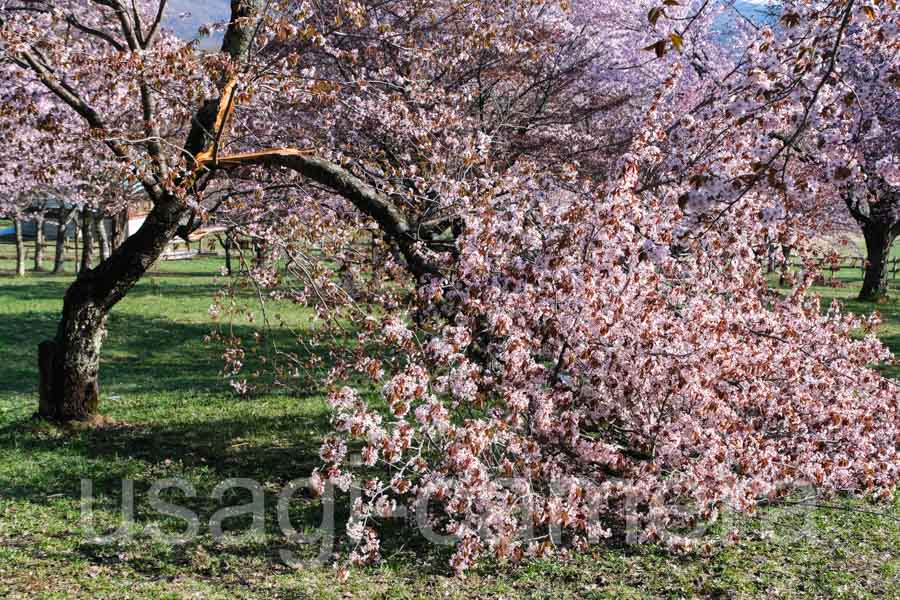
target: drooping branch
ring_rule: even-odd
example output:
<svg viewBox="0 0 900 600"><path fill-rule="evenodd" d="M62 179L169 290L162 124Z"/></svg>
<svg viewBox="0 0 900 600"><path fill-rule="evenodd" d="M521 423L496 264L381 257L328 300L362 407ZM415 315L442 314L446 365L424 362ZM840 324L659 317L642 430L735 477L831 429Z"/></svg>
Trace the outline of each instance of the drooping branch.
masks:
<svg viewBox="0 0 900 600"><path fill-rule="evenodd" d="M220 157L215 161L210 157L203 157L203 164L211 169L234 168L248 166L280 167L292 170L317 183L324 186L351 202L356 208L376 221L384 234L400 248L411 272L418 277L430 274L439 275L441 271L438 265L426 255L424 246L406 217L387 196L339 165L323 159L311 156L306 151L288 148L279 148L256 152L236 154Z"/></svg>

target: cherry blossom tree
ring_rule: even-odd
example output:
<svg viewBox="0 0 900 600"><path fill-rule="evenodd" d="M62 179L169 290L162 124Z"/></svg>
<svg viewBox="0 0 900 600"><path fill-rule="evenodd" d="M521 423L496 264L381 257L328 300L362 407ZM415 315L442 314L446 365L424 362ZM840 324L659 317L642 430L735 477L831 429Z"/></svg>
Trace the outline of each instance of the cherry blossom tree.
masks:
<svg viewBox="0 0 900 600"><path fill-rule="evenodd" d="M849 48L842 55L845 73L842 79L847 89L846 102L853 102L857 108L856 119L842 123L844 127L836 132L830 130L826 144L844 143L854 150L854 160L846 184L841 187L843 198L851 214L862 230L867 248L867 266L860 299L873 300L886 295L888 291L888 261L894 240L900 235L900 144L897 137L900 132L900 54L896 44L887 44L871 49L857 47Z"/></svg>
<svg viewBox="0 0 900 600"><path fill-rule="evenodd" d="M421 286L414 301L370 328L369 342L393 349L387 361L359 355L354 368L382 384L379 402L345 386L332 393L335 431L322 445L318 486L362 487L348 529L354 562L371 562L379 557L378 523L404 504L420 525L453 539L457 549L450 563L461 572L484 554L511 560L580 547L629 528L636 539L689 547L691 528L729 509L752 511L762 502L776 502L798 488L811 487L824 496L848 490L889 499L900 476L898 387L868 366L893 358L871 333L878 320L846 316L836 304L825 311L808 291L816 271L808 269L786 297L771 290L760 260L772 238L809 258L819 209L829 207L856 166L854 146L820 144L814 161L802 148L861 118L859 107L847 101L839 56L845 47L870 52L896 44L897 6L846 2L787 2L780 27L763 27L726 73L709 77L699 96L680 98L678 81L689 72L689 61L664 81L601 184L573 166L568 175L533 169L473 205L457 242L457 260L444 277ZM660 30L647 50L661 59L684 50L709 3L686 6L666 2L647 15ZM693 98L694 108L677 110Z"/></svg>
<svg viewBox="0 0 900 600"><path fill-rule="evenodd" d="M729 47L720 40L728 2L561 2L553 0L267 2L234 0L220 52L202 53L159 30L166 4L89 0L48 3L10 0L0 5L2 57L27 85L41 85L59 111L73 112L85 133L70 140L87 146L124 180L139 182L155 207L140 230L68 289L58 336L41 345L41 414L59 419L90 418L97 410L99 357L107 314L172 240L213 217L263 250L246 271L259 296L311 307L323 327L302 344L316 344L350 331L358 340L335 358L325 379L335 416L314 480L348 489L359 476L363 488L347 530L356 562L378 559L377 523L404 502L419 523L456 541L453 567L462 572L485 552L507 560L580 547L630 527L639 539L688 546L684 531L730 507L750 511L809 483L825 493L852 491L890 498L900 475L897 387L868 366L892 358L873 334L878 318L857 319L807 293L815 272L809 268L786 296L770 290L763 262L771 244L793 247L802 261L810 259L816 212L856 170L853 148L826 140L864 113L847 99L840 52L850 47L861 57L896 43L897 9L892 3L805 0L785 3L780 25L739 24ZM228 372L238 394L253 391L244 371L245 346L222 330ZM282 350L273 376L288 386L318 355ZM84 179L96 165L67 161L66 170ZM211 311L224 320L231 305L227 288Z"/></svg>
<svg viewBox="0 0 900 600"><path fill-rule="evenodd" d="M108 313L159 255L189 210L186 190L196 188L197 155L212 143L208 134L222 124L218 101L211 100L199 110L184 106L191 99L180 97L163 105L158 98L165 93L178 94L178 87L160 84L182 68L187 82L196 84L196 95L217 89L210 78L201 74L198 81L189 80L199 67L184 57L191 53L160 30L166 2L151 7L146 3L123 3L116 1L76 1L68 2L4 2L0 8L0 36L4 66L13 69L24 87L42 86L58 112L77 116L81 131L67 140L87 148L84 161L67 161L66 171L76 178L92 172L95 166L88 161L103 151L107 164L117 164L121 180L138 180L155 205L142 228L95 268L83 271L67 292L57 337L40 345L41 387L40 415L63 420L89 418L97 411L99 357ZM216 82L223 77L222 71L241 62L249 47L253 29L249 15L255 6L239 2L234 4L234 20L224 41L221 61L209 68L219 71ZM162 128L164 122L188 123L187 141L174 152L168 150ZM46 145L42 151L19 155L22 162L33 157L35 170L46 168ZM198 113L193 120L183 115Z"/></svg>
<svg viewBox="0 0 900 600"><path fill-rule="evenodd" d="M555 3L424 3L417 5L339 2L320 7L287 3L261 15L259 2L235 2L220 54L202 54L159 31L166 3L128 5L117 1L4 3L2 31L4 59L26 86L41 85L59 109L74 112L85 131L75 140L92 145L93 157L103 151L124 179L138 180L156 206L142 229L106 261L80 277L69 291L58 337L42 346L42 414L59 418L87 418L96 410L98 357L107 314L176 234L183 234L206 219L208 203L221 208L215 194L244 180L260 189L296 190L298 179L327 189L329 198L314 198L315 212L342 210L341 231L352 231L361 221L347 212L350 207L376 224L405 267L416 277L438 273L440 259L429 247L452 253L448 242L435 239L453 223L453 205L479 191L465 188L481 176L473 157L493 144L511 162L536 150L528 145L537 139L552 163L551 145L539 139L622 100L622 89L596 92L576 83L597 50ZM68 171L84 175L93 165L73 161ZM583 108L564 111L564 98L573 98ZM478 115L468 110L479 85ZM225 192L233 204L248 192ZM485 121L480 131L471 130L475 118ZM315 215L291 208L302 219ZM628 122L615 129L627 136ZM273 175L260 184L260 171ZM410 50L393 39L408 39Z"/></svg>

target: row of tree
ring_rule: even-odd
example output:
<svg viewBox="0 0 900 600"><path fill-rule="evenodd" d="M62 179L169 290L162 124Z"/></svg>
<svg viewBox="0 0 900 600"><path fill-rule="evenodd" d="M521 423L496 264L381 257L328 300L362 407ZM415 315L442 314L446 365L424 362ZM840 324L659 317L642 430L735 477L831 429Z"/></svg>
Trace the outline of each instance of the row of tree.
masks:
<svg viewBox="0 0 900 600"><path fill-rule="evenodd" d="M109 255L122 241L127 233L124 213L109 219L102 214L94 212L84 207L58 207L48 213L46 206L32 205L24 214L11 215L14 225L14 235L16 251L16 276L23 277L26 271L26 240L25 230L33 231L33 271L40 272L45 270L45 252L48 245L47 227L52 227L55 251L53 261L52 274L64 273L67 250L66 245L71 240L74 245L74 254L78 259L75 272L91 268L98 254L100 262L106 259Z"/></svg>

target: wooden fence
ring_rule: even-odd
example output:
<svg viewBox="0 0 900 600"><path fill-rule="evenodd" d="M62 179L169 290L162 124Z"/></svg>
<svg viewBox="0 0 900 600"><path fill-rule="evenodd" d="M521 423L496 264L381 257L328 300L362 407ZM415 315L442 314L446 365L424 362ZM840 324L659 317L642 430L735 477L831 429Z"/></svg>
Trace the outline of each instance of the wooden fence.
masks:
<svg viewBox="0 0 900 600"><path fill-rule="evenodd" d="M825 260L813 261L813 264L824 273L829 273L832 280L835 279L837 274L843 270L855 270L860 272L860 279L864 279L865 273L866 259L862 257L844 257L836 262ZM900 258L896 258L887 260L887 268L889 280L894 281L900 279ZM795 269L805 268L806 264L794 261L789 265Z"/></svg>
<svg viewBox="0 0 900 600"><path fill-rule="evenodd" d="M220 255L223 251L214 237L186 242L179 238L174 239L160 257L161 261L190 259L195 257ZM68 238L64 244L65 261L68 269L77 272L80 264L82 245L73 238ZM13 239L4 238L0 240L0 260L14 261L16 257L15 243ZM52 270L56 251L56 240L49 240L43 244L44 258L44 270ZM35 250L36 252L34 237L25 240L24 244L26 269L31 271L33 264ZM99 249L94 247L93 256L93 264L99 263Z"/></svg>

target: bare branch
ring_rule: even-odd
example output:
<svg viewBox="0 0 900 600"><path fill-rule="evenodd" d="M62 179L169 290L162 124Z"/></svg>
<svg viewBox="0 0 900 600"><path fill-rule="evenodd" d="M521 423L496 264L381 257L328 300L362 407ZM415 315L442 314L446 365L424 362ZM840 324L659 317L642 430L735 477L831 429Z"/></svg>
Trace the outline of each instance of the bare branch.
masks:
<svg viewBox="0 0 900 600"><path fill-rule="evenodd" d="M79 30L87 34L98 38L104 41L110 45L116 50L120 52L124 51L126 48L109 33L98 29L92 28L83 24L74 17L74 15L69 15L66 19L67 23Z"/></svg>
<svg viewBox="0 0 900 600"><path fill-rule="evenodd" d="M160 0L157 14L148 32L143 37L143 48L148 48L153 42L160 28L167 4L168 0Z"/></svg>

